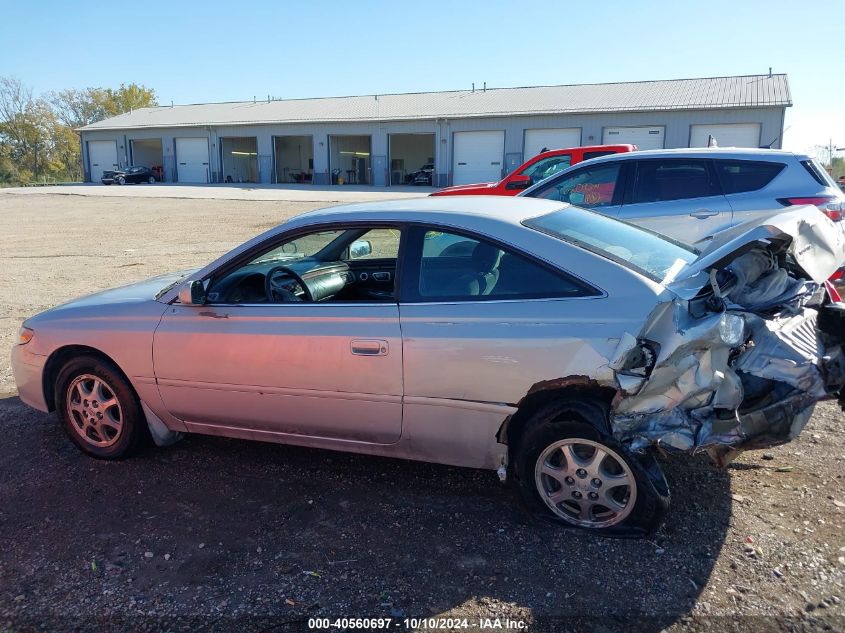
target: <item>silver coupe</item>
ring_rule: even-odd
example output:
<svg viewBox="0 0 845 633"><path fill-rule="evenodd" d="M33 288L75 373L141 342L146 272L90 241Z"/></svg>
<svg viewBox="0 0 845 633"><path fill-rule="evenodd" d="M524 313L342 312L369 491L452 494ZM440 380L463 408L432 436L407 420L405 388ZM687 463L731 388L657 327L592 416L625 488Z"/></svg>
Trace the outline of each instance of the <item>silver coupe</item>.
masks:
<svg viewBox="0 0 845 633"><path fill-rule="evenodd" d="M107 459L126 458L150 440L163 447L189 432L243 438L489 469L517 485L530 511L559 523L613 535L642 535L658 527L668 505L668 488L653 454L658 450L692 454L703 450L722 465L739 451L787 442L799 433L819 400L839 397L844 383L842 304L834 302L824 280L845 261L845 242L840 228L814 207L791 207L718 234L702 251L633 225L557 201L490 197L444 197L337 207L301 215L253 239L198 271L161 277L72 301L26 320L13 351L13 368L21 399L42 412L55 411L73 442L90 456Z"/></svg>

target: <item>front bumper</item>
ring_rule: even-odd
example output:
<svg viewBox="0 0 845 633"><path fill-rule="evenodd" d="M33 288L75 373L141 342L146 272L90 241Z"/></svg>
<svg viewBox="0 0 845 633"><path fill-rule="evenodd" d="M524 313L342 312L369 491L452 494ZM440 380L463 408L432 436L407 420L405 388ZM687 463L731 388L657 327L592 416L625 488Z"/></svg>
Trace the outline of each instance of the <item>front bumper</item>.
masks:
<svg viewBox="0 0 845 633"><path fill-rule="evenodd" d="M48 357L32 353L26 345L15 345L12 350L11 363L13 374L18 390L20 399L29 406L44 412L49 412L49 407L44 397L43 380L43 372Z"/></svg>

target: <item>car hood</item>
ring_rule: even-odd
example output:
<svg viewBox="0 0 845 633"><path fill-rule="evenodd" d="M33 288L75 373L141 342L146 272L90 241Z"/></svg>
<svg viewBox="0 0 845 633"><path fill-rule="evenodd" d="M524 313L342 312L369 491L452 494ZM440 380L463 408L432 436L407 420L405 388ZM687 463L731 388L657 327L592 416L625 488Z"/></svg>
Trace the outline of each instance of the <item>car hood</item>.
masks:
<svg viewBox="0 0 845 633"><path fill-rule="evenodd" d="M753 248L785 249L806 277L818 283L824 283L845 261L845 233L840 225L832 221L814 206L804 205L789 208L782 212L747 222L716 234L704 247L696 259L679 270L676 276L667 283L667 287L682 298L690 299L709 283L709 271L723 269Z"/></svg>
<svg viewBox="0 0 845 633"><path fill-rule="evenodd" d="M196 270L192 269L184 271L164 274L141 281L78 298L54 308L51 310L109 305L121 303L135 303L154 300L165 290L182 280Z"/></svg>

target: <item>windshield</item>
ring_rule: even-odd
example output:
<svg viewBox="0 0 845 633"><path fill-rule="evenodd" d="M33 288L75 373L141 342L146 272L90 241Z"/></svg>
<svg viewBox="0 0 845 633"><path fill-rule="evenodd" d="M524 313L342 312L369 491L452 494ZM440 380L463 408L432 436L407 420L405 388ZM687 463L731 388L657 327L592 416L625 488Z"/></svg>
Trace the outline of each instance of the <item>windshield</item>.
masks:
<svg viewBox="0 0 845 633"><path fill-rule="evenodd" d="M573 244L630 268L662 284L669 283L685 265L695 260L698 254L694 248L648 230L577 207L568 206L549 214L523 221L523 225Z"/></svg>

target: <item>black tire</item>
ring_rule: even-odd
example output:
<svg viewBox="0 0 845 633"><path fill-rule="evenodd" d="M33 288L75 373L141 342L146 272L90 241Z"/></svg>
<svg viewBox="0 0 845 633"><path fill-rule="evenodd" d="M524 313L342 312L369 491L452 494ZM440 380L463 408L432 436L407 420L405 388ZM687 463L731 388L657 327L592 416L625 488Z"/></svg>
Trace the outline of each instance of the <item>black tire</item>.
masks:
<svg viewBox="0 0 845 633"><path fill-rule="evenodd" d="M63 366L57 377L55 385L55 406L58 417L70 439L86 454L100 459L117 460L129 457L148 444L150 437L148 427L137 397L127 380L113 364L96 356L84 355L72 359ZM92 388L96 390L91 400L80 401L84 392ZM107 425L119 421L119 430ZM96 389L94 379L99 379L101 387ZM98 409L100 399L104 403ZM109 405L114 400L117 405ZM96 421L96 429L91 423ZM90 418L82 419L91 414Z"/></svg>
<svg viewBox="0 0 845 633"><path fill-rule="evenodd" d="M531 515L563 526L581 529L604 536L639 537L654 533L662 523L669 505L669 490L661 470L651 455L635 456L613 439L609 431L606 408L597 402L572 400L558 402L541 409L528 421L512 452L515 463L512 470L523 502ZM591 455L607 455L595 466L609 475L597 477L589 474L571 476L572 484L548 476L538 462L547 450L552 458L559 452L551 447L562 443L560 453L571 447L579 459L586 454L585 464ZM587 501L587 495L601 495L603 485L606 493L614 490L612 501L623 502L613 508L601 506L601 500ZM581 520L575 515L585 502L591 508L588 518ZM635 482L634 488L618 485L618 481ZM551 506L555 495L561 498L554 511ZM582 495L570 500L569 493ZM550 465L549 459L543 459L543 465ZM625 464L616 464L618 458Z"/></svg>
<svg viewBox="0 0 845 633"><path fill-rule="evenodd" d="M126 182L125 178L121 176L117 178L117 183L120 185L124 185Z"/></svg>
<svg viewBox="0 0 845 633"><path fill-rule="evenodd" d="M155 184L156 180L154 176L150 176L148 179L148 184Z"/></svg>

